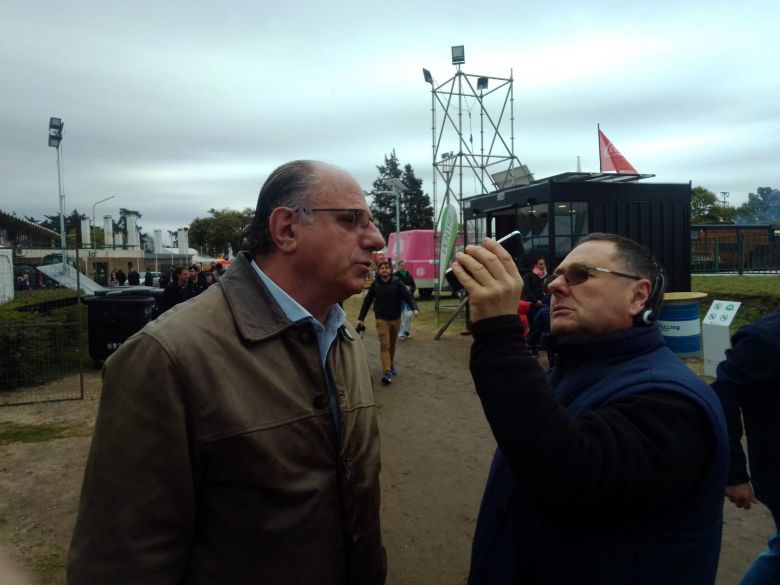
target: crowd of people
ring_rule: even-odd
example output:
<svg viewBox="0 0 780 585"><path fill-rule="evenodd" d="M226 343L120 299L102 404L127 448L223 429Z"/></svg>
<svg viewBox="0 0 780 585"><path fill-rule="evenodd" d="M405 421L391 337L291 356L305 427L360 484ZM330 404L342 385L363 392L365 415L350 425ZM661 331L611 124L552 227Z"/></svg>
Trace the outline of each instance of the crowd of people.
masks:
<svg viewBox="0 0 780 585"><path fill-rule="evenodd" d="M404 303L417 312L410 286L387 260L377 263L377 277L366 294L354 328L340 304L363 289L375 252L385 246L359 184L341 168L315 161L293 161L274 170L260 189L247 251L239 254L216 286L195 294L199 270L175 268L165 294L173 304L198 296L148 324L105 362L102 394L68 561L70 585L150 583L310 583L384 585L388 566L380 526L380 455L374 384L358 330L373 304L380 341L383 385L391 383ZM720 551L724 494L746 508L756 495L773 505L777 487L777 421L761 418L777 411L777 320L739 335L716 384L717 393L666 347L656 321L664 293L664 272L646 248L620 235L595 233L585 237L550 274L541 258L524 283L510 254L489 237L457 254L452 270L469 295L472 322L471 377L496 443L473 539L469 585L533 585L714 584ZM750 433L760 433L762 447L751 470L756 490L736 456L740 406ZM778 538L775 534L752 579L744 583L777 583ZM533 354L543 341L556 358L547 372ZM772 368L753 364L750 346L775 353L763 358ZM522 298L529 324L528 331L517 313ZM721 400L733 402L725 417Z"/></svg>
<svg viewBox="0 0 780 585"><path fill-rule="evenodd" d="M158 305L158 315L180 303L188 300L201 294L211 285L216 282L225 271L224 265L213 261L209 266L205 267L200 263L196 263L189 266L177 266L160 275L157 286L164 291ZM107 285L112 288L141 285L141 276L130 263L127 275L121 268L110 272ZM154 276L151 267L147 266L144 277L143 286L155 286Z"/></svg>

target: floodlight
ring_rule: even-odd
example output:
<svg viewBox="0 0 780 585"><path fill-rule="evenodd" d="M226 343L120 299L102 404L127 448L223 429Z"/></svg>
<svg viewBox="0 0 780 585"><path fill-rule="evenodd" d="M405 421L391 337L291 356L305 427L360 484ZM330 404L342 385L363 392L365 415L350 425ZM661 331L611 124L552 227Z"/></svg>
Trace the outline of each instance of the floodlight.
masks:
<svg viewBox="0 0 780 585"><path fill-rule="evenodd" d="M465 53L463 44L458 46L451 46L452 60L453 65L465 64Z"/></svg>
<svg viewBox="0 0 780 585"><path fill-rule="evenodd" d="M60 143L62 139L62 133L64 126L61 118L50 117L48 145L52 147L58 148Z"/></svg>
<svg viewBox="0 0 780 585"><path fill-rule="evenodd" d="M429 70L428 70L424 68L422 69L425 82L430 83L428 84L433 84L433 79Z"/></svg>
<svg viewBox="0 0 780 585"><path fill-rule="evenodd" d="M479 77L477 81L477 90L483 90L488 88L488 78L486 77Z"/></svg>
<svg viewBox="0 0 780 585"><path fill-rule="evenodd" d="M383 179L384 184L392 190L399 192L403 192L408 191L408 187L401 180L397 178L393 178L389 179Z"/></svg>

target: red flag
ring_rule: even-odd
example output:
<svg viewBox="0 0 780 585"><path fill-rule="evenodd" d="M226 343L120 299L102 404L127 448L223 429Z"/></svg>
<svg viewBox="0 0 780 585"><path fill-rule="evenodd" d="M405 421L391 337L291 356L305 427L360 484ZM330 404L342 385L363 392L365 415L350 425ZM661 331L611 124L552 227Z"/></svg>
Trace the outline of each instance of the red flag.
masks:
<svg viewBox="0 0 780 585"><path fill-rule="evenodd" d="M636 169L632 166L620 152L604 134L599 128L598 132L599 136L600 164L601 171L610 171L630 173L638 173Z"/></svg>

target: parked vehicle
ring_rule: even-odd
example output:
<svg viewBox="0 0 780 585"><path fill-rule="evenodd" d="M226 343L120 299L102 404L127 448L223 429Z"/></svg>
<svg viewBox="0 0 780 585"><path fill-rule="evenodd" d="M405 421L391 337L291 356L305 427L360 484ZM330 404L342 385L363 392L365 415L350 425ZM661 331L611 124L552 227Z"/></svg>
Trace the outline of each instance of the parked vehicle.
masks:
<svg viewBox="0 0 780 585"><path fill-rule="evenodd" d="M428 298L432 296L436 286L436 273L438 266L438 241L434 243L434 229L426 230L410 230L400 232L400 257L395 259L396 249L396 233L390 233L384 255L391 258L395 262L401 258L407 262L407 269L415 280L420 298ZM444 281L443 290L449 290L449 285ZM458 245L462 245L462 238L458 238Z"/></svg>

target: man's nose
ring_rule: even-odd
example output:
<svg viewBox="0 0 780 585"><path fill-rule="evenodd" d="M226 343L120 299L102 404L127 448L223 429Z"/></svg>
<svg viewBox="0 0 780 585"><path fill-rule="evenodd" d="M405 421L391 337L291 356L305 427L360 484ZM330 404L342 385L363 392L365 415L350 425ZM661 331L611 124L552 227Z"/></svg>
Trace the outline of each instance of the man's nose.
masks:
<svg viewBox="0 0 780 585"><path fill-rule="evenodd" d="M548 281L546 285L547 290L551 293L558 292L565 286L565 279L560 275L553 275Z"/></svg>
<svg viewBox="0 0 780 585"><path fill-rule="evenodd" d="M378 227L371 223L365 233L364 241L365 243L364 247L371 248L375 250L382 250L385 246L385 241Z"/></svg>

